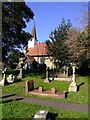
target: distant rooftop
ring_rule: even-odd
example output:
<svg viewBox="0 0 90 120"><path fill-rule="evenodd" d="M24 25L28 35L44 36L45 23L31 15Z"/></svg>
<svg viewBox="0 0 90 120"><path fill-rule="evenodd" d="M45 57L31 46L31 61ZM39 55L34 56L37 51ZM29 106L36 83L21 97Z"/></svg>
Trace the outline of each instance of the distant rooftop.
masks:
<svg viewBox="0 0 90 120"><path fill-rule="evenodd" d="M32 48L28 48L27 51L27 55L35 57L36 55L36 57L39 56L48 56L46 47L46 43L38 43Z"/></svg>

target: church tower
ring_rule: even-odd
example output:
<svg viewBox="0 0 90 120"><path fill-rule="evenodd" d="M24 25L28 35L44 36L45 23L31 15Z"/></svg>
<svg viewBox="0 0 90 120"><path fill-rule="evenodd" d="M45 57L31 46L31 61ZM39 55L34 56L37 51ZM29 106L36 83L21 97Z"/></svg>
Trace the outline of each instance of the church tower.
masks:
<svg viewBox="0 0 90 120"><path fill-rule="evenodd" d="M34 20L34 24L31 34L32 36L28 42L28 48L30 48L34 47L38 40L37 41L36 29L35 25L35 21Z"/></svg>

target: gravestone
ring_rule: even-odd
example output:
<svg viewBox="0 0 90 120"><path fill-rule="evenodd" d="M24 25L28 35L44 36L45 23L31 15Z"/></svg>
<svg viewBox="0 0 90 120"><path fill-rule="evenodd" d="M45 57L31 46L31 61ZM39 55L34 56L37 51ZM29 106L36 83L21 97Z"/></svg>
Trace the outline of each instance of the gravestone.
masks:
<svg viewBox="0 0 90 120"><path fill-rule="evenodd" d="M68 71L69 67L67 66L63 66L64 72L63 70L63 75L66 76L70 75L68 73L70 72Z"/></svg>
<svg viewBox="0 0 90 120"><path fill-rule="evenodd" d="M34 84L33 80L28 80L30 81L26 81L26 93L28 93L30 91L34 90Z"/></svg>
<svg viewBox="0 0 90 120"><path fill-rule="evenodd" d="M46 110L39 110L35 115L33 118L33 120L46 120L47 119L48 111Z"/></svg>
<svg viewBox="0 0 90 120"><path fill-rule="evenodd" d="M39 92L43 92L43 87L41 87L43 86L39 87Z"/></svg>
<svg viewBox="0 0 90 120"><path fill-rule="evenodd" d="M46 79L45 77L44 82L50 83L49 82L49 66L46 70Z"/></svg>
<svg viewBox="0 0 90 120"><path fill-rule="evenodd" d="M51 93L54 94L56 90L55 88L51 88Z"/></svg>
<svg viewBox="0 0 90 120"><path fill-rule="evenodd" d="M18 67L20 70L20 72L18 76L17 77L17 78L22 79L23 73L23 65L24 61L23 63L24 58L20 58L19 61Z"/></svg>
<svg viewBox="0 0 90 120"><path fill-rule="evenodd" d="M4 86L5 85L7 81L6 78L6 74L7 68L5 67L3 71L3 78L0 82L0 85Z"/></svg>
<svg viewBox="0 0 90 120"><path fill-rule="evenodd" d="M66 76L70 75L69 74L69 67L67 65L66 70Z"/></svg>
<svg viewBox="0 0 90 120"><path fill-rule="evenodd" d="M77 86L75 82L75 65L73 65L73 79L72 77L73 83L72 81L69 87L69 91L77 92Z"/></svg>
<svg viewBox="0 0 90 120"><path fill-rule="evenodd" d="M66 74L66 66L63 67L64 69L63 73L65 77Z"/></svg>
<svg viewBox="0 0 90 120"><path fill-rule="evenodd" d="M50 79L49 78L49 66L46 70L46 78Z"/></svg>
<svg viewBox="0 0 90 120"><path fill-rule="evenodd" d="M22 79L22 68L20 68L20 72L18 76L17 77L18 79Z"/></svg>
<svg viewBox="0 0 90 120"><path fill-rule="evenodd" d="M7 82L12 83L14 82L15 78L13 74L10 74L7 78Z"/></svg>

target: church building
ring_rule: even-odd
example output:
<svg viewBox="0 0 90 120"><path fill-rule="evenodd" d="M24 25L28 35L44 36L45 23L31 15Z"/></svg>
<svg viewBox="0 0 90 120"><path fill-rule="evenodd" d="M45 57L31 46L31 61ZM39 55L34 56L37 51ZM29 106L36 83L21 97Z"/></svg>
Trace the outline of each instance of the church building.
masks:
<svg viewBox="0 0 90 120"><path fill-rule="evenodd" d="M41 43L37 40L36 29L35 24L35 22L32 30L31 35L32 36L31 39L28 40L28 45L26 50L24 50L24 53L25 55L28 59L31 65L33 61L39 62L37 63L39 64L44 64L42 63L47 64L45 65L51 69L53 69L55 67L53 61L52 62L52 57L51 57L48 55L47 46L45 42Z"/></svg>

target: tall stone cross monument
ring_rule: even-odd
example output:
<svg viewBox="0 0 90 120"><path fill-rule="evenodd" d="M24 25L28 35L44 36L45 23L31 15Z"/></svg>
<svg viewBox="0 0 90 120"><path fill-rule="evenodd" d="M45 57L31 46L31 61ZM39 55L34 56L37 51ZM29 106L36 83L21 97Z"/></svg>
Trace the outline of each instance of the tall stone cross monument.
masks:
<svg viewBox="0 0 90 120"><path fill-rule="evenodd" d="M77 92L77 86L75 82L75 65L74 63L72 67L73 69L73 75L72 80L73 80L70 85L69 87L69 91Z"/></svg>

